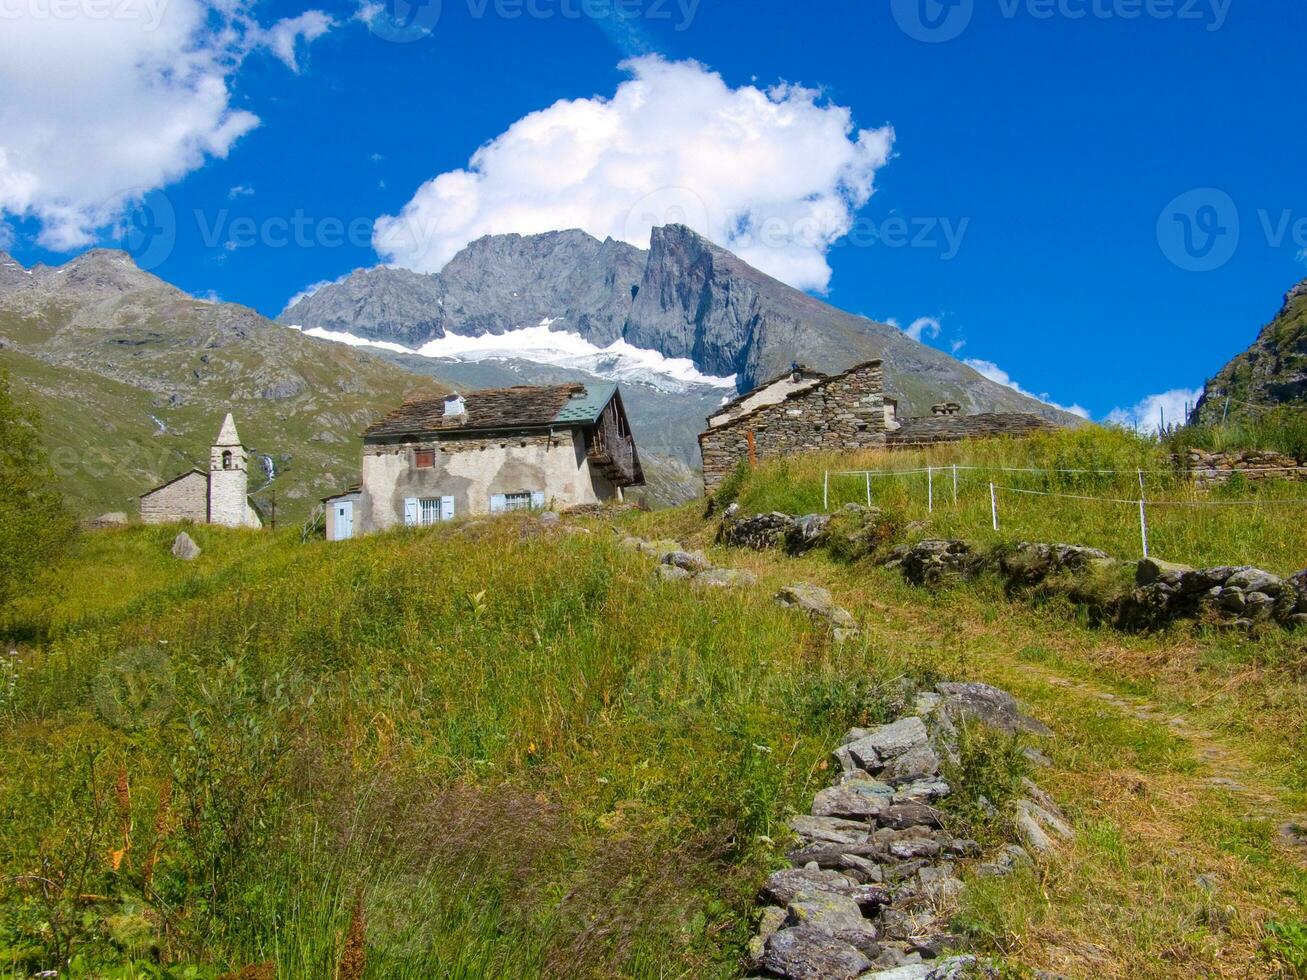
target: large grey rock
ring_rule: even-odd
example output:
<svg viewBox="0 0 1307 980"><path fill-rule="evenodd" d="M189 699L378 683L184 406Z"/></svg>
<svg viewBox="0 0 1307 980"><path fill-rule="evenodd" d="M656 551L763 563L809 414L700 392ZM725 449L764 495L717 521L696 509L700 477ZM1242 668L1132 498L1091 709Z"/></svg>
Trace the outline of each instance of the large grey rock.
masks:
<svg viewBox="0 0 1307 980"><path fill-rule="evenodd" d="M1052 735L1052 731L1044 724L1022 713L1015 699L1008 693L992 686L978 683L963 683L947 682L936 685L936 690L944 699L943 708L954 723L969 722L979 723L1011 735L1019 731L1044 736Z"/></svg>
<svg viewBox="0 0 1307 980"><path fill-rule="evenodd" d="M751 968L756 970L762 967L767 944L771 937L784 926L787 914L784 908L770 906L763 909L760 918L758 931L748 944L747 953Z"/></svg>
<svg viewBox="0 0 1307 980"><path fill-rule="evenodd" d="M824 891L851 896L858 884L837 871L802 868L786 868L772 873L763 886L762 893L766 898L780 905L787 905L800 894Z"/></svg>
<svg viewBox="0 0 1307 980"><path fill-rule="evenodd" d="M924 827L937 828L943 825L940 811L933 807L919 803L903 803L891 806L883 810L876 818L879 825L896 829L904 829L912 827Z"/></svg>
<svg viewBox="0 0 1307 980"><path fill-rule="evenodd" d="M754 585L757 581L756 575L746 570L719 568L713 568L695 575L692 582L697 586L709 588L740 588Z"/></svg>
<svg viewBox="0 0 1307 980"><path fill-rule="evenodd" d="M814 816L854 819L864 819L875 816L890 807L894 799L894 788L880 781L855 780L818 791L811 810Z"/></svg>
<svg viewBox="0 0 1307 980"><path fill-rule="evenodd" d="M787 925L814 929L833 935L846 931L871 933L874 939L874 928L864 917L861 906L851 897L833 891L809 891L796 894L787 905Z"/></svg>
<svg viewBox="0 0 1307 980"><path fill-rule="evenodd" d="M662 564L678 568L693 574L713 568L712 562L700 551L691 551L676 550L663 555L661 559Z"/></svg>
<svg viewBox="0 0 1307 980"><path fill-rule="evenodd" d="M781 587L774 600L783 607L797 609L805 613L816 622L847 631L857 631L857 622L849 612L835 604L833 597L828 590L808 583L798 583Z"/></svg>
<svg viewBox="0 0 1307 980"><path fill-rule="evenodd" d="M1280 595L1286 585L1280 578L1262 570L1253 568L1247 568L1236 572L1227 579L1224 585L1228 588L1236 588L1248 593L1260 593L1264 595L1274 597Z"/></svg>
<svg viewBox="0 0 1307 980"><path fill-rule="evenodd" d="M831 516L826 514L809 514L795 519L793 526L786 539L787 552L796 555L804 553L818 546L824 541L831 522Z"/></svg>
<svg viewBox="0 0 1307 980"><path fill-rule="evenodd" d="M932 747L926 743L918 743L907 751L890 759L880 771L881 778L897 787L907 784L917 783L937 776L940 770L940 760Z"/></svg>
<svg viewBox="0 0 1307 980"><path fill-rule="evenodd" d="M853 946L817 929L793 927L780 930L771 937L763 957L763 967L773 974L793 980L851 980L870 968L871 960Z"/></svg>
<svg viewBox="0 0 1307 980"><path fill-rule="evenodd" d="M879 728L867 735L843 747L860 767L869 771L880 769L889 760L907 752L914 747L926 744L928 735L925 725L918 716L904 718Z"/></svg>
<svg viewBox="0 0 1307 980"><path fill-rule="evenodd" d="M179 559L189 561L196 559L202 554L201 549L187 533L183 531L178 534L174 540L171 550L172 555Z"/></svg>
<svg viewBox="0 0 1307 980"><path fill-rule="evenodd" d="M790 818L789 826L796 834L812 840L843 844L858 844L867 840L870 834L870 827L867 823L830 817L806 816L801 815Z"/></svg>

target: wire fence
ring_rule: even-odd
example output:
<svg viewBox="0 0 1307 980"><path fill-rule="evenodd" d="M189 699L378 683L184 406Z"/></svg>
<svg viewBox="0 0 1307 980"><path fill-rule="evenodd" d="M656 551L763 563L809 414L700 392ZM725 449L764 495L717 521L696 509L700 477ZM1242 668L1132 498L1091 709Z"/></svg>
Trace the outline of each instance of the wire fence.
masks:
<svg viewBox="0 0 1307 980"><path fill-rule="evenodd" d="M1001 498L1006 494L1137 508L1141 549L1144 557L1150 557L1149 509L1160 507L1177 508L1295 506L1307 506L1307 497L1262 497L1242 499L1153 499L1148 496L1148 478L1163 474L1170 478L1167 483L1173 484L1183 481L1193 487L1185 471L1176 469L1111 469L1045 468L961 465L948 465L900 470L861 470L825 471L823 479L823 511L831 511L831 480L859 479L868 507L875 505L874 480L925 476L927 512L934 513L937 503L937 482L945 500L956 506L959 501L960 478L977 473L986 474L981 480L987 483L992 530L997 533L1003 528ZM1049 477L1082 476L1134 476L1140 489L1137 495L1126 497L1093 495L1010 486L989 478L996 474L1044 475ZM1268 468L1260 472L1295 472L1297 467Z"/></svg>

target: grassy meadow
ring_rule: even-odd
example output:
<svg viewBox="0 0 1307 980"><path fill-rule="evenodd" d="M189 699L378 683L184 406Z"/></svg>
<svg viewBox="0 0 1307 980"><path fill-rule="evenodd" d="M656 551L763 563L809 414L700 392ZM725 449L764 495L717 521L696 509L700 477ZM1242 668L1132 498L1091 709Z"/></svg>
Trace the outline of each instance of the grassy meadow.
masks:
<svg viewBox="0 0 1307 980"><path fill-rule="evenodd" d="M874 505L928 526L930 535L962 538L982 544L1040 540L1097 546L1122 560L1143 556L1138 502L1142 470L1151 555L1196 566L1253 564L1283 575L1307 568L1307 484L1282 481L1250 482L1237 477L1226 486L1208 491L1196 490L1184 475L1174 469L1168 447L1123 431L1087 427L1024 440L991 440L906 451L804 456L766 463L747 479L733 477L725 495L737 499L746 513L777 510L792 514L822 512L826 473L830 472L827 502L832 511L847 503L867 504L867 471L872 471L870 496ZM1000 530L993 531L989 483L995 483ZM953 466L958 467L955 503Z"/></svg>
<svg viewBox="0 0 1307 980"><path fill-rule="evenodd" d="M989 579L933 593L909 587L896 572L816 553L799 559L716 547L716 524L691 507L576 520L550 534L520 515L337 543L301 542L298 533L189 528L204 554L187 564L168 554L176 528L133 527L83 534L63 561L0 618L7 654L0 664L0 975L126 978L737 977L760 883L787 848L786 819L831 780L827 753L848 727L893 718L913 686L942 678L986 681L1011 690L1057 733L1037 746L1053 761L1035 777L1065 808L1079 833L1058 859L1008 878L969 881L954 927L1015 978L1046 969L1071 977L1307 977L1307 867L1279 830L1307 812L1307 637L1273 629L1250 635L1190 625L1143 637L1092 628L1070 604L1013 602ZM996 846L1011 830L979 812L979 792L1001 805L1023 770L1015 744L998 740L968 752L947 817L950 829ZM619 546L628 533L677 538L759 578L756 588L709 592L655 578L648 559ZM1247 521L1192 533L1174 558L1302 567L1302 537ZM747 509L820 510L822 459L797 459L742 475L730 490ZM863 637L841 645L770 597L795 580L823 584L864 625ZM1002 446L1008 460L1138 460L1154 450L1131 440L1094 445L1073 433L1058 441ZM932 514L905 500L913 534L948 533L979 521L970 502ZM1031 517L1022 537L1084 541L1057 513ZM1081 529L1128 555L1131 529L1085 518ZM876 460L839 460L845 470Z"/></svg>

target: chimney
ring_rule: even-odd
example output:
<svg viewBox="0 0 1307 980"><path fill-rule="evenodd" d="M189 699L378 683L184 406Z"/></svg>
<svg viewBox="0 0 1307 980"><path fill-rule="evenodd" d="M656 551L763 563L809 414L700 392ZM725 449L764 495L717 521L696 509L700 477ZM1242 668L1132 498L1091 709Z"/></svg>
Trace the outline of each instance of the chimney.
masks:
<svg viewBox="0 0 1307 980"><path fill-rule="evenodd" d="M932 415L938 417L949 417L961 415L961 404L950 402L937 404L932 406Z"/></svg>

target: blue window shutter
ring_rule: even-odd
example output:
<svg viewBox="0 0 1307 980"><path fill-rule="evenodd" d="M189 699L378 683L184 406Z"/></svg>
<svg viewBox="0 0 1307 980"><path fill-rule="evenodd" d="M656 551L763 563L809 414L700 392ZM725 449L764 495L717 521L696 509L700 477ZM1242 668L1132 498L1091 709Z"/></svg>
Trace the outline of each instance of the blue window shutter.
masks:
<svg viewBox="0 0 1307 980"><path fill-rule="evenodd" d="M404 506L404 522L406 526L416 526L419 522L419 503L418 498L412 497L405 499Z"/></svg>
<svg viewBox="0 0 1307 980"><path fill-rule="evenodd" d="M496 513L506 511L507 502L505 494L492 494L490 500L490 509L491 513Z"/></svg>
<svg viewBox="0 0 1307 980"><path fill-rule="evenodd" d="M543 509L545 505L545 495L543 491L533 491L531 495L532 499L532 505L533 509Z"/></svg>
<svg viewBox="0 0 1307 980"><path fill-rule="evenodd" d="M441 519L446 521L454 519L455 514L455 501L453 496L445 496L441 498Z"/></svg>

